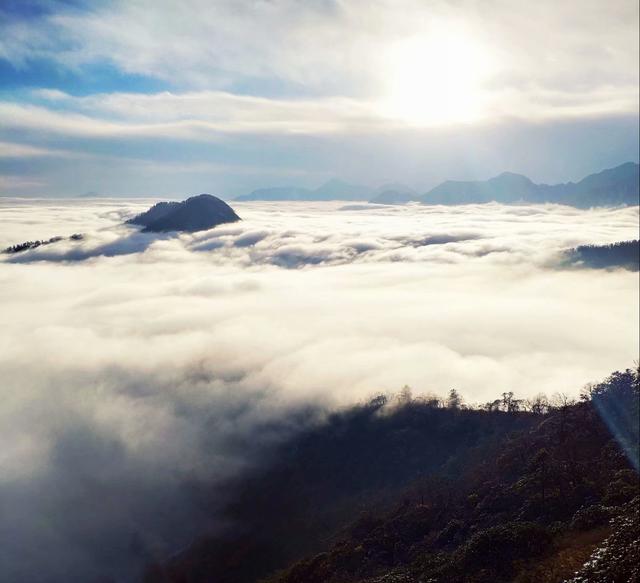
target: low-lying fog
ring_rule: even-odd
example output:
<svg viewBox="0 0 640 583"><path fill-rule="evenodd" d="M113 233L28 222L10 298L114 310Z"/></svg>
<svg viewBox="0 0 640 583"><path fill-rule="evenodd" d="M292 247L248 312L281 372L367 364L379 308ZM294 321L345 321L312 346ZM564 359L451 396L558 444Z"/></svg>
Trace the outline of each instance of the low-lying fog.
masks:
<svg viewBox="0 0 640 583"><path fill-rule="evenodd" d="M415 394L458 389L469 403L489 401L507 389L525 397L539 392L576 394L582 385L632 364L638 353L638 273L558 268L560 250L582 243L604 243L637 238L638 208L583 211L559 206L390 207L339 203L231 203L244 221L189 236L145 235L121 223L153 201L23 201L0 199L0 247L29 240L84 233L83 241L62 241L0 259L0 541L0 570L8 581L89 581L104 575L128 581L146 561L175 552L196 533L217 528L213 502L206 514L194 504L193 483L213 483L251 462L252 445L278 437L263 425L305 404L345 405L410 384Z"/></svg>

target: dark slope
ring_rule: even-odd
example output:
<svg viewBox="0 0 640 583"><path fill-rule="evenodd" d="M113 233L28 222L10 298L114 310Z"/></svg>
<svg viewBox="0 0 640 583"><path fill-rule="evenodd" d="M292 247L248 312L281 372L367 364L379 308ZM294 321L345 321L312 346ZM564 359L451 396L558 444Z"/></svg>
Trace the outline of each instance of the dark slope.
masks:
<svg viewBox="0 0 640 583"><path fill-rule="evenodd" d="M163 218L176 210L180 204L179 202L162 202L157 203L148 210L127 221L128 224L140 225L146 227Z"/></svg>
<svg viewBox="0 0 640 583"><path fill-rule="evenodd" d="M381 398L363 406L330 416L324 423L287 441L266 463L265 467L227 486L226 491L236 493L225 517L237 527L225 538L203 538L162 568L150 571L147 581L239 583L252 582L304 555L322 550L342 527L370 507L383 507L416 480L433 475L459 476L464 467L476 458L490 457L508 433L529 428L536 420L535 416L525 413L506 415L496 412L452 410L418 402L387 410Z"/></svg>
<svg viewBox="0 0 640 583"><path fill-rule="evenodd" d="M145 212L131 219L126 223L144 226L143 232L187 231L191 232L209 229L221 224L235 222L241 220L229 205L220 199L208 194L203 194L189 198L182 202L164 202L158 203Z"/></svg>
<svg viewBox="0 0 640 583"><path fill-rule="evenodd" d="M435 402L406 400L389 409L381 399L330 417L323 423L289 440L265 461L265 466L227 486L235 494L226 516L236 527L224 538L203 538L165 564L149 567L146 582L188 583L203 582L230 583L255 582L303 555L309 556L267 580L271 583L337 583L478 582L559 583L576 572L611 532L608 519L625 515L626 504L638 494L638 479L630 460L638 458L638 380L635 372L625 371L592 388L578 404L560 402L548 410L543 399L528 404L528 413L510 394L478 410L459 409L450 398L448 409Z"/></svg>
<svg viewBox="0 0 640 583"><path fill-rule="evenodd" d="M419 198L425 204L475 204L491 202L510 203L524 202L535 203L557 203L583 208L602 206L639 205L639 164L629 162L614 168L590 175L579 182L554 185L536 184L526 177L518 174L505 173L485 181L446 181Z"/></svg>
<svg viewBox="0 0 640 583"><path fill-rule="evenodd" d="M604 269L613 268L622 268L634 271L640 271L640 240L634 240L605 245L582 245L570 250L566 254L566 262L570 265L584 267Z"/></svg>
<svg viewBox="0 0 640 583"><path fill-rule="evenodd" d="M596 583L638 581L638 508L640 490L638 480L638 373L628 371L615 374L598 386L580 403L562 406L541 418L533 428L505 439L495 456L487 457L470 466L462 478L440 483L427 480L407 492L393 511L366 514L343 533L341 539L326 552L300 562L267 580L271 583L396 583L420 582L443 583L561 583L579 571L584 577L572 581Z"/></svg>

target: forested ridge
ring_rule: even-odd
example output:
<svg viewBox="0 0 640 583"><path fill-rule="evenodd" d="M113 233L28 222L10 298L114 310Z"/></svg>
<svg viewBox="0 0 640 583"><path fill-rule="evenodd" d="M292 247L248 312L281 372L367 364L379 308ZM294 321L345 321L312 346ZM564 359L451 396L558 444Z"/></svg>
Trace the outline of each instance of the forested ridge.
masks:
<svg viewBox="0 0 640 583"><path fill-rule="evenodd" d="M614 268L619 267L634 271L640 270L640 240L634 240L630 241L624 241L606 245L582 245L568 251L568 259L570 263L576 264L592 268Z"/></svg>
<svg viewBox="0 0 640 583"><path fill-rule="evenodd" d="M600 384L587 386L576 401L561 395L521 400L509 391L487 405L468 407L454 390L444 402L436 398L412 398L408 388L392 400L381 396L365 404L335 413L282 443L263 465L231 483L235 493L225 515L234 527L223 536L203 537L167 563L150 566L145 581L237 583L259 581L270 583L516 582L521 583L638 581L638 387L638 370L627 370L614 373Z"/></svg>

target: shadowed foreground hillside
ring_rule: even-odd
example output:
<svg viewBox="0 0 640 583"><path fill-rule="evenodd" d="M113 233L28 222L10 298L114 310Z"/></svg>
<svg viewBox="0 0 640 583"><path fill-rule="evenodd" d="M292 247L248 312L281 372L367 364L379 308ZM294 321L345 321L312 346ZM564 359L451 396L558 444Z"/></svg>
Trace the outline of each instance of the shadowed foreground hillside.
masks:
<svg viewBox="0 0 640 583"><path fill-rule="evenodd" d="M517 582L558 582L575 577L575 581L637 581L638 497L638 373L627 369L586 390L578 403L557 396L551 405L543 396L525 403L506 392L501 399L473 409L464 408L454 391L445 404L436 400L412 400L407 392L390 404L382 398L344 412L330 415L324 422L285 442L263 467L227 486L237 493L226 514L234 527L223 537L202 538L166 564L150 567L145 581L238 583L262 580L270 583ZM595 559L583 568L593 552Z"/></svg>

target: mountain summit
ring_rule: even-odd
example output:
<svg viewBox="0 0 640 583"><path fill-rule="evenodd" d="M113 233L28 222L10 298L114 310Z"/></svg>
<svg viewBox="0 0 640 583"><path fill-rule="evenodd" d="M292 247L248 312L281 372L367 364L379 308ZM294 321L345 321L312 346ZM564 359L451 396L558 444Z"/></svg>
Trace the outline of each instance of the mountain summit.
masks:
<svg viewBox="0 0 640 583"><path fill-rule="evenodd" d="M180 202L161 202L154 205L147 211L138 215L126 222L129 224L140 225L144 227L143 232L156 232L179 231L192 232L206 230L221 224L234 222L242 220L229 205L220 199L209 194L201 194Z"/></svg>

